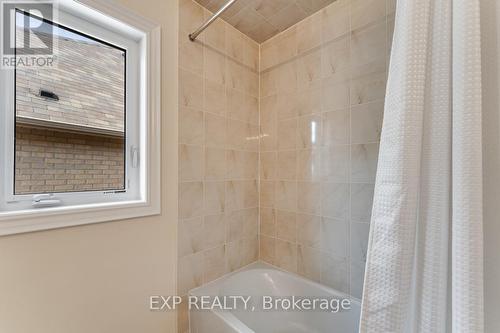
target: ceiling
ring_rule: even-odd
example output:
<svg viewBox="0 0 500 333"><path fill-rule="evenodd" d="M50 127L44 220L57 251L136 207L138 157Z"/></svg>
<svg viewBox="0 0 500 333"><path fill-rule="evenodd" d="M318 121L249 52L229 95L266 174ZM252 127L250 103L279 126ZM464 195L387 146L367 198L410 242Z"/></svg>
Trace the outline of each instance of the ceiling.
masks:
<svg viewBox="0 0 500 333"><path fill-rule="evenodd" d="M234 4L221 15L224 20L257 42L261 43L302 20L312 14L337 0L237 0ZM195 0L201 5L214 13L221 8L228 0Z"/></svg>

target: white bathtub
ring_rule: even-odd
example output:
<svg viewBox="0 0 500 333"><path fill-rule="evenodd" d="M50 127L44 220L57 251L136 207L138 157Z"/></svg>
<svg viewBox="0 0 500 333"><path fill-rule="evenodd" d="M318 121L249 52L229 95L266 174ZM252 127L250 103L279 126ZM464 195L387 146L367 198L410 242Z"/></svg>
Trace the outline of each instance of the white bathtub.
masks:
<svg viewBox="0 0 500 333"><path fill-rule="evenodd" d="M350 300L350 310L341 310L337 313L318 310L296 311L258 310L254 311L241 309L233 310L198 310L191 308L189 314L191 333L227 333L231 332L248 333L297 333L301 332L316 333L357 333L358 329L360 310L360 303L355 300ZM208 296L251 296L253 302L261 304L262 296L289 296L323 298L327 297L339 299L348 298L347 295L294 274L283 271L262 262L256 262L242 269L210 283L190 291L189 295L193 297Z"/></svg>

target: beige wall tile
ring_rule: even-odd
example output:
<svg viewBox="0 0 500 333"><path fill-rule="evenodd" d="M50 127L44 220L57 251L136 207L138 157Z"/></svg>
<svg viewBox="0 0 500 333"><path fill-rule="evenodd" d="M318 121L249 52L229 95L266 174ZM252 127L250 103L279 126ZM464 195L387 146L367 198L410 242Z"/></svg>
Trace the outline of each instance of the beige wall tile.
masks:
<svg viewBox="0 0 500 333"><path fill-rule="evenodd" d="M191 0L179 0L179 41L189 40L187 36L193 31L197 29L203 22L204 18L204 11L202 7L196 4ZM203 36L201 36L200 40L202 40Z"/></svg>
<svg viewBox="0 0 500 333"><path fill-rule="evenodd" d="M228 257L228 267L229 271L234 271L257 260L258 256L259 248L258 237L253 238L245 239L234 242L229 243L227 247Z"/></svg>
<svg viewBox="0 0 500 333"><path fill-rule="evenodd" d="M310 16L297 24L297 53L300 54L305 52L320 45L321 43L321 13L319 12L311 16Z"/></svg>
<svg viewBox="0 0 500 333"><path fill-rule="evenodd" d="M227 74L226 69L226 58L224 54L218 51L206 48L204 54L204 76L205 78L218 84L224 85L226 82L226 78Z"/></svg>
<svg viewBox="0 0 500 333"><path fill-rule="evenodd" d="M260 183L260 206L263 207L275 207L275 182L273 181L265 181L261 180Z"/></svg>
<svg viewBox="0 0 500 333"><path fill-rule="evenodd" d="M261 97L264 97L280 93L286 94L290 94L296 92L297 88L297 69L295 61L290 61L261 74Z"/></svg>
<svg viewBox="0 0 500 333"><path fill-rule="evenodd" d="M199 286L203 283L203 264L204 256L202 252L199 252L194 254L186 256L179 259L178 276L178 295L185 295L189 290Z"/></svg>
<svg viewBox="0 0 500 333"><path fill-rule="evenodd" d="M259 147L259 126L246 123L236 120L228 119L227 124L227 147L233 149L237 150L241 150L258 151Z"/></svg>
<svg viewBox="0 0 500 333"><path fill-rule="evenodd" d="M260 175L261 179L267 180L271 180L276 178L277 164L277 154L274 152L261 152L260 155Z"/></svg>
<svg viewBox="0 0 500 333"><path fill-rule="evenodd" d="M179 143L190 144L202 144L204 139L204 119L203 112L193 109L181 107L179 113Z"/></svg>
<svg viewBox="0 0 500 333"><path fill-rule="evenodd" d="M386 21L383 21L365 28L353 31L351 38L351 56L352 66L355 67L371 63L379 59L385 61L387 48L386 43L387 34L386 29Z"/></svg>
<svg viewBox="0 0 500 333"><path fill-rule="evenodd" d="M321 179L321 151L318 149L306 149L304 150L299 150L297 153L297 179L300 180L316 181Z"/></svg>
<svg viewBox="0 0 500 333"><path fill-rule="evenodd" d="M292 180L296 179L296 151L281 151L277 153L277 179L284 180Z"/></svg>
<svg viewBox="0 0 500 333"><path fill-rule="evenodd" d="M328 182L346 183L349 182L350 170L350 145L333 145L328 147L323 147L321 150L321 179Z"/></svg>
<svg viewBox="0 0 500 333"><path fill-rule="evenodd" d="M266 97L274 95L277 93L275 80L276 72L272 70L271 71L261 72L260 77L260 96L262 100Z"/></svg>
<svg viewBox="0 0 500 333"><path fill-rule="evenodd" d="M224 245L225 241L226 231L226 218L224 214L217 215L204 216L203 229L204 248L209 249L223 245Z"/></svg>
<svg viewBox="0 0 500 333"><path fill-rule="evenodd" d="M295 61L290 61L278 67L272 71L275 73L274 80L275 78L276 92L279 93L294 93L297 89L297 67Z"/></svg>
<svg viewBox="0 0 500 333"><path fill-rule="evenodd" d="M352 107L351 112L351 143L371 143L380 141L382 126L384 108L384 104L383 100L378 102L375 102Z"/></svg>
<svg viewBox="0 0 500 333"><path fill-rule="evenodd" d="M354 297L360 299L362 298L363 286L365 270L365 263L359 263L351 262L350 267L350 294Z"/></svg>
<svg viewBox="0 0 500 333"><path fill-rule="evenodd" d="M203 148L199 146L180 144L179 147L179 177L180 181L186 181L203 180Z"/></svg>
<svg viewBox="0 0 500 333"><path fill-rule="evenodd" d="M347 247L349 236L348 223L344 221L326 218L322 218L321 225L321 249L337 257L347 257Z"/></svg>
<svg viewBox="0 0 500 333"><path fill-rule="evenodd" d="M297 238L298 243L304 246L319 249L321 244L321 217L307 214L303 214L299 213L297 216Z"/></svg>
<svg viewBox="0 0 500 333"><path fill-rule="evenodd" d="M339 82L339 81L329 79L325 79L323 83L322 92L322 110L326 112L331 111L344 109L349 106L350 96L349 97L350 90L348 81ZM365 89L365 85L362 81L359 85L360 86L359 90ZM363 90L362 92L359 94L363 94Z"/></svg>
<svg viewBox="0 0 500 333"><path fill-rule="evenodd" d="M351 262L364 263L366 262L367 255L367 251L369 232L369 224L363 223L351 222L351 227L350 250Z"/></svg>
<svg viewBox="0 0 500 333"><path fill-rule="evenodd" d="M298 113L297 97L296 93L288 94L282 93L277 95L274 95L275 99L275 103L274 107L276 111L278 120L284 120L296 117Z"/></svg>
<svg viewBox="0 0 500 333"><path fill-rule="evenodd" d="M361 104L384 99L385 95L386 83L386 72L384 71L353 78L352 82L351 95L351 105Z"/></svg>
<svg viewBox="0 0 500 333"><path fill-rule="evenodd" d="M226 239L230 242L234 242L244 238L257 237L258 233L258 208L252 208L250 209L230 212L227 216L228 225L227 232L227 237Z"/></svg>
<svg viewBox="0 0 500 333"><path fill-rule="evenodd" d="M228 111L227 117L234 119L253 124L259 124L259 113L258 98L257 98L234 89L227 89Z"/></svg>
<svg viewBox="0 0 500 333"><path fill-rule="evenodd" d="M325 42L332 40L345 34L349 32L350 26L350 10L349 1L337 0L336 2L322 10L322 41Z"/></svg>
<svg viewBox="0 0 500 333"><path fill-rule="evenodd" d="M322 129L323 129L322 122L322 117L319 115L313 115L309 116L300 117L298 121L297 140L297 149L316 148L321 146L323 142Z"/></svg>
<svg viewBox="0 0 500 333"><path fill-rule="evenodd" d="M266 70L279 64L281 64L289 60L294 57L297 53L297 32L295 28L291 28L278 35L262 44L261 49L261 70Z"/></svg>
<svg viewBox="0 0 500 333"><path fill-rule="evenodd" d="M203 182L185 182L179 184L179 216L181 219L185 219L193 217L200 216L203 214Z"/></svg>
<svg viewBox="0 0 500 333"><path fill-rule="evenodd" d="M242 63L244 59L245 48L244 47L244 36L237 30L233 26L228 26L226 32L225 38L226 50L226 54L231 58Z"/></svg>
<svg viewBox="0 0 500 333"><path fill-rule="evenodd" d="M319 250L312 248L304 246L299 245L297 249L297 273L305 277L314 281L319 282L321 275L321 254Z"/></svg>
<svg viewBox="0 0 500 333"><path fill-rule="evenodd" d="M314 182L298 182L298 187L297 194L298 192L297 205L297 211L303 213L316 215L321 214L321 187L320 183Z"/></svg>
<svg viewBox="0 0 500 333"><path fill-rule="evenodd" d="M259 97L259 77L257 73L242 65L230 59L228 59L226 63L227 65L228 87L245 92L255 97Z"/></svg>
<svg viewBox="0 0 500 333"><path fill-rule="evenodd" d="M247 208L251 208L258 207L258 196L257 181L253 180L237 181L226 181L226 202L227 212L230 212L240 210Z"/></svg>
<svg viewBox="0 0 500 333"><path fill-rule="evenodd" d="M294 243L296 242L297 233L296 224L296 213L292 212L282 211L278 210L277 213L276 221L277 237L278 239L288 241Z"/></svg>
<svg viewBox="0 0 500 333"><path fill-rule="evenodd" d="M252 70L256 72L260 72L260 56L259 54L260 50L260 46L252 40L249 37L248 39L245 35L244 48L245 50L243 60L243 64L247 66Z"/></svg>
<svg viewBox="0 0 500 333"><path fill-rule="evenodd" d="M261 131L260 148L260 152L273 151L277 149L277 131L276 118L268 122L261 125Z"/></svg>
<svg viewBox="0 0 500 333"><path fill-rule="evenodd" d="M225 23L222 19L218 18L204 31L204 43L209 46L221 52L225 52L226 48L226 40L225 36L227 23ZM213 14L205 10L205 20L211 17Z"/></svg>
<svg viewBox="0 0 500 333"><path fill-rule="evenodd" d="M225 183L222 181L214 182L210 181L206 181L204 185L204 215L220 214L225 211Z"/></svg>
<svg viewBox="0 0 500 333"><path fill-rule="evenodd" d="M308 89L318 80L322 79L322 54L321 49L317 49L317 50L309 52L296 60L297 70L297 88L300 90L304 89Z"/></svg>
<svg viewBox="0 0 500 333"><path fill-rule="evenodd" d="M249 152L232 150L228 150L226 153L227 171L226 175L227 179L256 179L258 175L258 162L259 160L258 153L254 152Z"/></svg>
<svg viewBox="0 0 500 333"><path fill-rule="evenodd" d="M331 183L322 183L322 215L328 217L344 220L348 219L349 205L349 184Z"/></svg>
<svg viewBox="0 0 500 333"><path fill-rule="evenodd" d="M280 150L287 150L296 148L297 129L297 119L290 119L292 120L279 121L277 127L277 148Z"/></svg>
<svg viewBox="0 0 500 333"><path fill-rule="evenodd" d="M384 19L386 15L386 0L351 0L351 24L353 30L371 23Z"/></svg>
<svg viewBox="0 0 500 333"><path fill-rule="evenodd" d="M374 188L374 184L351 184L351 221L364 222L368 223L370 222L373 203Z"/></svg>
<svg viewBox="0 0 500 333"><path fill-rule="evenodd" d="M203 275L204 284L216 279L222 276L228 272L226 266L226 249L225 245L221 245L221 246L214 248L208 250L204 252Z"/></svg>
<svg viewBox="0 0 500 333"><path fill-rule="evenodd" d="M275 204L277 209L291 211L295 211L297 206L297 186L296 182L292 181L280 181L282 180L276 182L275 195Z"/></svg>
<svg viewBox="0 0 500 333"><path fill-rule="evenodd" d="M276 118L277 114L277 106L276 108L278 96L276 95L270 95L265 97L261 97L259 101L260 103L260 121L261 125L268 125L273 124Z"/></svg>
<svg viewBox="0 0 500 333"><path fill-rule="evenodd" d="M350 128L349 121L350 123L349 110L347 109L335 111L322 114L323 132L323 141L324 145L349 144Z"/></svg>
<svg viewBox="0 0 500 333"><path fill-rule="evenodd" d="M336 40L322 46L322 69L323 77L327 78L349 68L351 62L350 55L351 57L350 46L350 37L345 37L338 40Z"/></svg>
<svg viewBox="0 0 500 333"><path fill-rule="evenodd" d="M217 147L224 148L226 144L226 118L221 116L206 113L205 116L205 142L206 146L211 147Z"/></svg>
<svg viewBox="0 0 500 333"><path fill-rule="evenodd" d="M179 222L179 230L178 253L178 257L183 257L200 251L204 249L203 220L202 216L196 218L187 220L183 220Z"/></svg>
<svg viewBox="0 0 500 333"><path fill-rule="evenodd" d="M203 56L204 52L202 42L192 42L187 39L180 42L179 47L179 67L188 71L193 72L200 76L203 75Z"/></svg>
<svg viewBox="0 0 500 333"><path fill-rule="evenodd" d="M276 238L275 245L275 265L281 268L292 272L296 272L297 268L297 247L295 243L293 243L277 239Z"/></svg>
<svg viewBox="0 0 500 333"><path fill-rule="evenodd" d="M345 293L349 293L349 275L348 266L347 262L345 258L340 258L332 256L330 254L323 252L321 260L321 283L331 287L337 290Z"/></svg>
<svg viewBox="0 0 500 333"><path fill-rule="evenodd" d="M181 107L187 107L201 109L203 106L203 81L202 77L187 71L180 69L179 72L179 103Z"/></svg>
<svg viewBox="0 0 500 333"><path fill-rule="evenodd" d="M260 210L260 234L265 235L269 237L276 237L276 212L273 208L269 208L261 207Z"/></svg>
<svg viewBox="0 0 500 333"><path fill-rule="evenodd" d="M226 112L227 101L226 98L226 90L224 85L209 80L205 80L204 91L204 110L211 113L218 114L224 116Z"/></svg>
<svg viewBox="0 0 500 333"><path fill-rule="evenodd" d="M296 98L296 109L298 116L302 116L312 114L320 113L322 106L322 93L321 84L316 83L311 86L311 89L300 91L295 94Z"/></svg>
<svg viewBox="0 0 500 333"><path fill-rule="evenodd" d="M260 259L271 264L275 264L275 238L273 238L265 236L260 236Z"/></svg>
<svg viewBox="0 0 500 333"><path fill-rule="evenodd" d="M378 159L379 147L378 142L373 144L365 144L353 145L351 148L352 168L351 171L351 181L355 183L374 183L375 179Z"/></svg>
<svg viewBox="0 0 500 333"><path fill-rule="evenodd" d="M364 271L366 260L369 231L369 225L364 223L351 223L351 254L350 269L351 293L354 297L361 298L363 289Z"/></svg>
<svg viewBox="0 0 500 333"><path fill-rule="evenodd" d="M205 150L205 180L224 180L226 176L226 168L225 157L226 153L224 149L220 148L211 148L207 147Z"/></svg>

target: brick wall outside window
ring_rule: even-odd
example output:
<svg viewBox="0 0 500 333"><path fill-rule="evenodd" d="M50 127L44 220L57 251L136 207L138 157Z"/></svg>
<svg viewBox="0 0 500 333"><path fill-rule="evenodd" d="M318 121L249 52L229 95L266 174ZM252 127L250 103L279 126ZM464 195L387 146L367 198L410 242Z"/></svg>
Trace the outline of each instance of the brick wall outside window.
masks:
<svg viewBox="0 0 500 333"><path fill-rule="evenodd" d="M16 161L15 194L21 194L97 190L118 190L124 188L124 142L123 138L108 137L104 136L74 133L41 128L18 126L16 130Z"/></svg>

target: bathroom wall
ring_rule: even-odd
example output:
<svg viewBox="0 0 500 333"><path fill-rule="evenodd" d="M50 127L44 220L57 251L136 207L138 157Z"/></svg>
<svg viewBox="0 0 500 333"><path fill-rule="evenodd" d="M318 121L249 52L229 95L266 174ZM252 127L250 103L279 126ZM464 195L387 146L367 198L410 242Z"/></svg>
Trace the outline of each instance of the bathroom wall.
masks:
<svg viewBox="0 0 500 333"><path fill-rule="evenodd" d="M188 40L188 35L201 25L211 14L192 0L180 0L179 37L179 203L178 294L184 295L191 289L250 263L258 259L258 221L259 203L258 198L259 122L259 81L258 77L259 45L220 19L212 25L194 43ZM179 314L179 331L184 332L187 327L187 313L184 308Z"/></svg>
<svg viewBox="0 0 500 333"><path fill-rule="evenodd" d="M260 151L260 258L273 264L357 297L361 297L367 242L383 112L388 59L394 21L395 1L377 0L337 0L332 4L261 45L261 100L260 108L262 136Z"/></svg>
<svg viewBox="0 0 500 333"><path fill-rule="evenodd" d="M177 74L177 52L176 48L178 32L178 2L158 0L115 0L115 4L162 26L162 65L161 69L162 119L161 148L162 162L161 177L162 215L141 218L0 237L0 332L19 333L31 332L44 333L67 333L109 332L132 333L142 332L162 333L175 331L175 312L150 312L148 304L150 295L175 295L177 238L177 80L172 80Z"/></svg>

